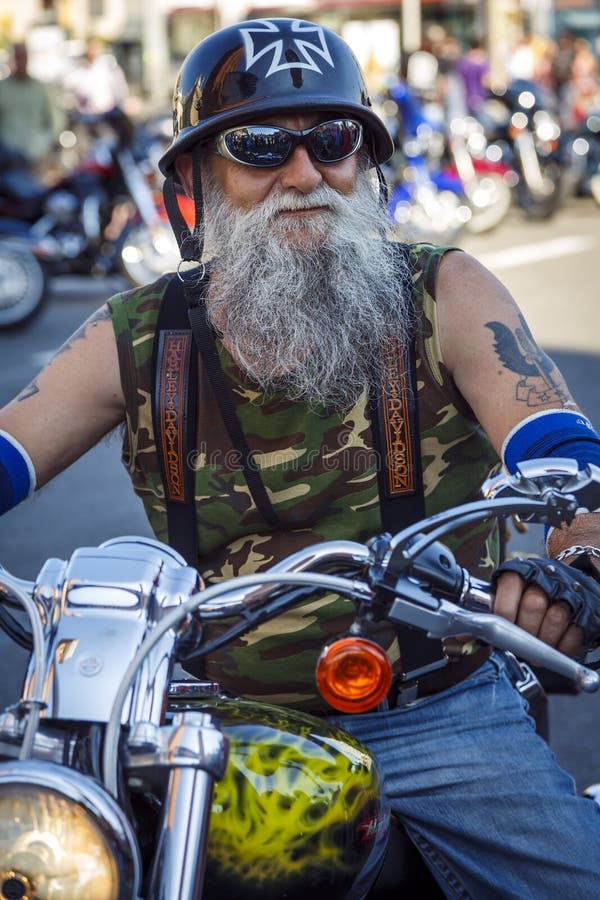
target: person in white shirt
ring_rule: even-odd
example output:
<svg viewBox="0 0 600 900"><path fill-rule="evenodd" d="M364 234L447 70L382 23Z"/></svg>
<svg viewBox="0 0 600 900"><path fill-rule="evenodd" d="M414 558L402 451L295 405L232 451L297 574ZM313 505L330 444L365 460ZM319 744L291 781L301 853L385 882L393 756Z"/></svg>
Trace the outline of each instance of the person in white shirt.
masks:
<svg viewBox="0 0 600 900"><path fill-rule="evenodd" d="M102 115L115 109L122 108L129 95L129 90L125 74L113 55L106 52L104 41L97 38L90 38L87 43L85 55L80 64L65 78L64 87L71 94L75 111L83 115Z"/></svg>

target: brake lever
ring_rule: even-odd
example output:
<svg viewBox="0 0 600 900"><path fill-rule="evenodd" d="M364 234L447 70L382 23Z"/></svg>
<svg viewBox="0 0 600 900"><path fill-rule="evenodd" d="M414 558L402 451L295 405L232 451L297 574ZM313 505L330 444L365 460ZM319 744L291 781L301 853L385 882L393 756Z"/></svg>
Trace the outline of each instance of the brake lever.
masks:
<svg viewBox="0 0 600 900"><path fill-rule="evenodd" d="M396 583L396 594L387 612L387 619L394 624L411 626L424 630L431 639L440 639L467 634L501 650L509 651L533 665L544 667L573 681L579 690L594 692L600 687L600 674L561 653L509 621L491 613L478 612L465 609L445 599L433 596L409 576L401 576Z"/></svg>

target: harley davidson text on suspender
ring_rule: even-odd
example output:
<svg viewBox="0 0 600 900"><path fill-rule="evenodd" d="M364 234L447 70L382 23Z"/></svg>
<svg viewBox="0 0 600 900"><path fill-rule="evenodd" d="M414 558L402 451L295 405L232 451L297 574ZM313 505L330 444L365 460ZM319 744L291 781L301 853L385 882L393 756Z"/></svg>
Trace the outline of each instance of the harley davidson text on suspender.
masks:
<svg viewBox="0 0 600 900"><path fill-rule="evenodd" d="M190 331L160 331L158 355L159 364L156 381L159 400L157 411L159 429L155 439L160 442L164 473L165 492L167 500L185 503L185 470L186 460L184 431L187 414L187 398L191 340Z"/></svg>

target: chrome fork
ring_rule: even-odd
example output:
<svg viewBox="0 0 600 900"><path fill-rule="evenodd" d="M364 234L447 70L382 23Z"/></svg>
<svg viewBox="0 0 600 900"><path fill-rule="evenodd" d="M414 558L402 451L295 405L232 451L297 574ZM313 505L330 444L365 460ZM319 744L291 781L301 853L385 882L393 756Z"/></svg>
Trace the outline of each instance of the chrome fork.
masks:
<svg viewBox="0 0 600 900"><path fill-rule="evenodd" d="M214 782L224 776L228 754L228 741L208 713L188 712L177 713L169 726L156 727L150 723L139 723L134 727L127 743L125 766L129 778L143 776L143 769L169 768L168 785L163 805L147 900L197 900L202 897L209 823Z"/></svg>

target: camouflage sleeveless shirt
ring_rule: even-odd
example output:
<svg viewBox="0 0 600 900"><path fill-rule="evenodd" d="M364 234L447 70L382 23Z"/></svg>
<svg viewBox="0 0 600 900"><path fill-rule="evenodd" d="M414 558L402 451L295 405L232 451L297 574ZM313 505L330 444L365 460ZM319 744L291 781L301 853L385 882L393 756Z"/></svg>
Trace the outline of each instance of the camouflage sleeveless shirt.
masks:
<svg viewBox="0 0 600 900"><path fill-rule="evenodd" d="M313 543L335 539L364 541L381 532L376 465L368 414L367 389L350 412L339 414L288 400L281 394L263 395L246 378L219 343L220 362L233 394L236 410L270 498L285 530L274 531L265 523L256 508L200 362L197 448L193 455L199 546L198 569L209 583L266 569L283 557ZM424 244L410 246L414 300L421 321L416 341L417 401L426 514L476 499L481 483L498 463L497 456L445 368L440 356L434 290L438 263L447 249ZM214 654L206 663L205 674L229 690L251 698L308 709L323 707L314 687L314 668L318 653L329 637L342 635L354 617L352 603L328 594L315 597ZM165 275L151 285L115 296L110 300L127 414L122 458L158 540L167 541L167 519L151 415L151 361L158 307L172 275ZM497 559L496 534L486 525L476 525L447 542L461 563L482 577L489 575ZM392 632L379 635L393 662L398 664L398 644Z"/></svg>

